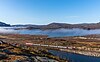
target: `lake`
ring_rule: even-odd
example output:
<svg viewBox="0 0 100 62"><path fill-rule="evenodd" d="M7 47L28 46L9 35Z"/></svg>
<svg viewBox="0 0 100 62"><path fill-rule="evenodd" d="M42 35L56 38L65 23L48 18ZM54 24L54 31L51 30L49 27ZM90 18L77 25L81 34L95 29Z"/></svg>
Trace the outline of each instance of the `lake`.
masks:
<svg viewBox="0 0 100 62"><path fill-rule="evenodd" d="M71 36L80 36L92 34L100 34L100 29L91 30L77 29L63 29L49 30L45 30L36 29L32 30L14 30L13 32L19 33L20 34L24 34L37 35L48 35L50 37L58 37Z"/></svg>
<svg viewBox="0 0 100 62"><path fill-rule="evenodd" d="M83 55L71 53L60 51L52 50L50 50L48 51L54 55L61 57L60 58L69 60L71 62L100 62L100 57L95 57Z"/></svg>
<svg viewBox="0 0 100 62"><path fill-rule="evenodd" d="M48 30L42 30L38 29L28 30L14 30L14 27L9 27L11 28L7 27L4 27L6 28L0 28L0 33L9 33L20 34L24 34L37 35L48 35L50 37L58 37L71 36L80 36L94 34L100 34L100 29L91 30L77 29L62 29Z"/></svg>

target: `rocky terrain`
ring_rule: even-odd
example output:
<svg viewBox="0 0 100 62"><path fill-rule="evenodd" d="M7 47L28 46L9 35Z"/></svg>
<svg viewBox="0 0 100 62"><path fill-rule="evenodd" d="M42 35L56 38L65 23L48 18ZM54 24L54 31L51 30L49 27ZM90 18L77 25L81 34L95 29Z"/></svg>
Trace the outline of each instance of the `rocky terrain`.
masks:
<svg viewBox="0 0 100 62"><path fill-rule="evenodd" d="M82 36L68 37L63 37L49 38L48 36L40 35L26 35L12 34L2 34L1 36L0 34L0 39L4 41L13 45L17 45L15 46L22 45L20 46L26 45L30 47L31 48L35 49L35 52L37 49L37 51L41 50L39 51L44 50L45 50L47 51L51 49L63 51L75 53L86 55L98 57L100 57L100 35L92 35Z"/></svg>
<svg viewBox="0 0 100 62"><path fill-rule="evenodd" d="M4 40L5 39L5 41L0 40L0 62L68 62L66 60L60 59L60 58L53 55L49 53L44 49L40 48L36 47L38 48L34 47L28 46L17 40L16 41L18 42L13 41L14 38L11 39L10 37L9 40L11 40L11 42L9 41L10 42L6 41L7 39L8 41L8 37L2 36L0 36L0 38Z"/></svg>

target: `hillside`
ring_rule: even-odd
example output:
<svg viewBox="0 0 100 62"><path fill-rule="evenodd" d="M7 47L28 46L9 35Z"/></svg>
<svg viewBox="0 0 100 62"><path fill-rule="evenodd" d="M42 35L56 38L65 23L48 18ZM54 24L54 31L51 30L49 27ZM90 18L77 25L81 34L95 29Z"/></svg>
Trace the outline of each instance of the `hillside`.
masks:
<svg viewBox="0 0 100 62"><path fill-rule="evenodd" d="M27 27L24 29L44 29L42 30L51 29L58 29L63 28L67 29L78 28L90 30L93 29L100 29L100 23L88 23L78 24L74 24L60 23L52 23L45 25L35 25L31 24L21 25L13 25L7 24L3 22L0 22L0 26L3 27L1 26L6 27L10 26L15 27ZM17 28L20 29L22 28Z"/></svg>
<svg viewBox="0 0 100 62"><path fill-rule="evenodd" d="M26 30L27 29L56 29L63 28L67 29L78 28L90 30L93 29L100 29L100 23L92 23L86 24L88 23L82 24L74 24L60 23L51 23L47 25L31 25L27 26Z"/></svg>
<svg viewBox="0 0 100 62"><path fill-rule="evenodd" d="M0 26L5 27L10 26L10 24L7 24L3 22L0 22Z"/></svg>

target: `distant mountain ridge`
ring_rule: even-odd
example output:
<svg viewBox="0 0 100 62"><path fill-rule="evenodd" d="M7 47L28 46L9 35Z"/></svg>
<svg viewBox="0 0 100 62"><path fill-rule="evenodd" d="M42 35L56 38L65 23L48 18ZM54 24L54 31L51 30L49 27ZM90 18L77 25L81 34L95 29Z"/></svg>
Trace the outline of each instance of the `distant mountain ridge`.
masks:
<svg viewBox="0 0 100 62"><path fill-rule="evenodd" d="M5 22L0 22L0 26L3 27L7 27L10 26L8 27L12 26L9 24L3 23Z"/></svg>
<svg viewBox="0 0 100 62"><path fill-rule="evenodd" d="M45 25L34 25L30 24L24 25L13 25L7 24L3 22L0 22L0 26L3 27L1 26L5 27L9 27L7 26L11 27L9 26L14 27L25 27L25 29L45 29L43 30L50 29L58 29L63 28L67 29L78 28L90 30L93 29L100 29L100 22L98 23L88 23L78 24L74 24L60 23L52 23Z"/></svg>
<svg viewBox="0 0 100 62"><path fill-rule="evenodd" d="M74 24L60 23L52 23L45 25L12 25L15 26L21 26L28 27L25 29L45 29L43 30L50 29L58 29L63 28L67 29L78 28L90 30L91 29L100 29L100 22L98 23L88 23L78 24Z"/></svg>

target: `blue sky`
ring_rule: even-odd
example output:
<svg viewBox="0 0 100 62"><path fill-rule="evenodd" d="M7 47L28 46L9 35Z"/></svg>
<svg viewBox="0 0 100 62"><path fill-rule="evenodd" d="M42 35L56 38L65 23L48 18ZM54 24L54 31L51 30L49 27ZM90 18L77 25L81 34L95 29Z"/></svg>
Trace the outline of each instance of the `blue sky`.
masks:
<svg viewBox="0 0 100 62"><path fill-rule="evenodd" d="M54 22L65 23L73 23L71 24L76 23L96 23L100 21L100 0L0 0L0 21L5 22L11 24L46 24Z"/></svg>

